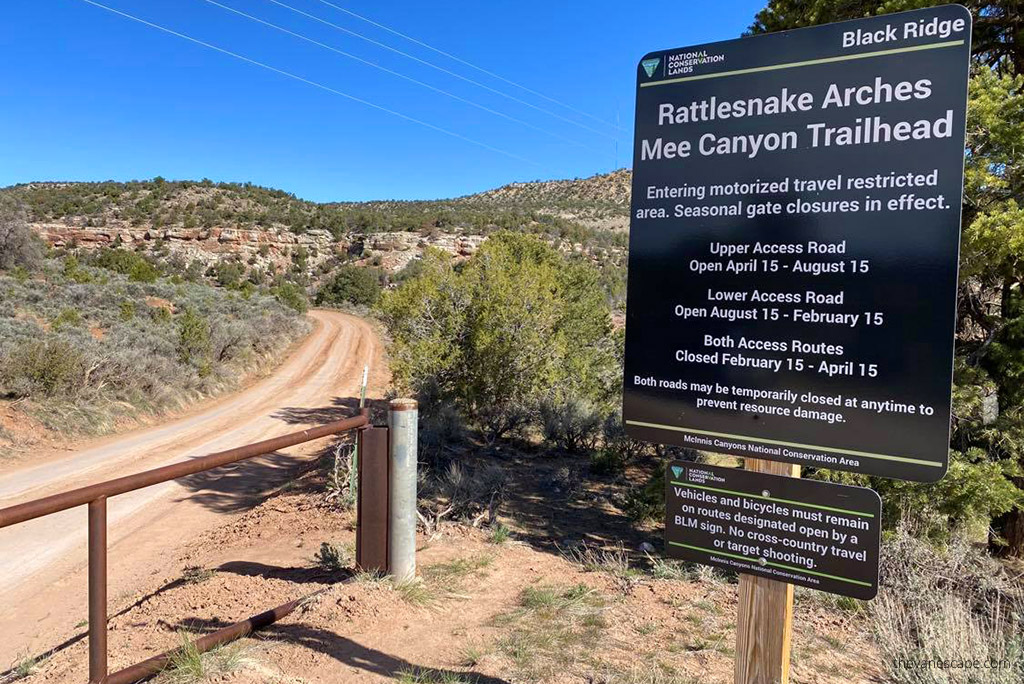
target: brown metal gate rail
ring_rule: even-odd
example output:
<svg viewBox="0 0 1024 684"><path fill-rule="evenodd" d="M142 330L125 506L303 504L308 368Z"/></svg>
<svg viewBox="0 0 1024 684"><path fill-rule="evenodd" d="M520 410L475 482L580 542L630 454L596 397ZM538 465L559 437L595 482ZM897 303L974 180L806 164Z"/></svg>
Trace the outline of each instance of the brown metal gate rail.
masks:
<svg viewBox="0 0 1024 684"><path fill-rule="evenodd" d="M88 505L89 683L94 684L129 684L163 669L169 661L170 652L107 675L107 499L111 497L273 452L285 448L369 425L368 409L362 409L360 415L298 432L84 487L0 509L0 529L9 526L83 505ZM270 624L291 612L299 602L292 602L200 638L194 643L201 652ZM369 455L360 447L361 460ZM357 438L362 442L362 429Z"/></svg>

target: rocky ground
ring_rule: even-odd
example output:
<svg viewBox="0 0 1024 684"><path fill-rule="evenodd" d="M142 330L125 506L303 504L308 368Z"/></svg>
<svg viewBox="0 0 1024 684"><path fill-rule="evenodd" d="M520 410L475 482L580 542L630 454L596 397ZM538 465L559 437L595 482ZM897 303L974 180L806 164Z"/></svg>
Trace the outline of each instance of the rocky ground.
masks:
<svg viewBox="0 0 1024 684"><path fill-rule="evenodd" d="M376 257L375 264L390 272L397 272L429 247L443 251L456 258L468 257L476 251L487 237L480 235L463 235L441 232L425 235L414 232L351 233L337 240L326 230L313 230L300 234L277 230L247 230L227 228L187 229L180 227L157 228L144 226L134 226L128 222L111 221L102 227L84 225L73 221L61 223L35 223L31 226L50 246L60 248L75 246L87 249L118 246L162 250L189 263L195 260L209 267L228 257L237 257L251 266L264 269L272 265L281 271L290 268L292 251L302 247L309 254L306 261L311 270L333 257L348 253L361 257L368 263Z"/></svg>

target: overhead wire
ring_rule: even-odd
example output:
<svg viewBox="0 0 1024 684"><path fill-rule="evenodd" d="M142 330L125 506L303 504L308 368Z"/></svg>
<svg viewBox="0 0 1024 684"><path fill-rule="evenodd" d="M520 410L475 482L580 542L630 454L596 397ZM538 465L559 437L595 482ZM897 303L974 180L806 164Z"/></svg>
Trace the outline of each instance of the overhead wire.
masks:
<svg viewBox="0 0 1024 684"><path fill-rule="evenodd" d="M474 139L456 132L402 113L279 68L270 65L177 31L100 3L95 0L80 0L88 4L139 23L248 63L364 105L377 110L472 144L496 153L530 164L540 166L538 163L511 152Z"/></svg>
<svg viewBox="0 0 1024 684"><path fill-rule="evenodd" d="M390 33L478 71L484 74L528 92L583 116L621 131L626 131L619 124L608 121L533 89L491 71L391 27L333 3L326 0L316 0L319 2Z"/></svg>
<svg viewBox="0 0 1024 684"><path fill-rule="evenodd" d="M327 20L289 5L278 0L267 0L272 3L370 43L419 63L523 105L572 125L612 139L617 139L615 135L592 127L564 116L502 91L399 49Z"/></svg>
<svg viewBox="0 0 1024 684"><path fill-rule="evenodd" d="M585 144L544 128L465 98L360 57L286 28L213 0L202 0L205 2L245 18L364 64L479 109L574 145L598 154L604 154L598 150Z"/></svg>

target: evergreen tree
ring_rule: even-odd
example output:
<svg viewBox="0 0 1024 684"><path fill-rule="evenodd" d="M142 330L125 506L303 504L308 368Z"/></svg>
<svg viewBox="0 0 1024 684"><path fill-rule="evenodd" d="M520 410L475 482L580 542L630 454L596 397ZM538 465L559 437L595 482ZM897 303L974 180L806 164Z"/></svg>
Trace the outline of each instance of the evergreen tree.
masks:
<svg viewBox="0 0 1024 684"><path fill-rule="evenodd" d="M886 500L890 517L911 514L927 523L934 534L959 526L991 523L991 546L1015 556L1024 556L1024 288L1024 163L1019 152L1024 149L1024 2L1013 0L987 2L963 1L973 15L972 68L969 95L956 358L950 471L941 483L925 485L877 479L872 482ZM757 15L748 33L757 34L933 6L931 0L772 0ZM855 479L837 475L836 479Z"/></svg>
<svg viewBox="0 0 1024 684"><path fill-rule="evenodd" d="M490 238L461 269L454 268L448 255L428 250L420 274L383 295L379 308L392 342L392 373L400 388L454 406L492 440L538 419L540 405L582 400L608 411L616 398L619 374L606 297L598 285L598 273L586 263L567 259L537 237L502 232Z"/></svg>

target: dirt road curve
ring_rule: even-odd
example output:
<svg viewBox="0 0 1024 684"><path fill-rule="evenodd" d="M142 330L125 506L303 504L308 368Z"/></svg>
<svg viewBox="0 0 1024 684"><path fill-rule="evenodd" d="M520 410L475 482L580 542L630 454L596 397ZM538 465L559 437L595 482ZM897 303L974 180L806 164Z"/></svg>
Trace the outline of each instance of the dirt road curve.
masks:
<svg viewBox="0 0 1024 684"><path fill-rule="evenodd" d="M243 391L204 405L193 413L172 422L93 442L76 451L40 455L12 471L0 473L0 507L283 434L352 414L364 364L371 365L370 396L378 396L386 383L381 347L370 324L356 317L336 312L311 312L317 328L293 355L271 375ZM177 545L248 506L262 493L282 484L297 465L323 443L317 443L116 497L108 504L108 525L111 604L132 596L138 579L165 571ZM82 507L0 530L0 672L17 657L49 649L86 617L86 510Z"/></svg>

